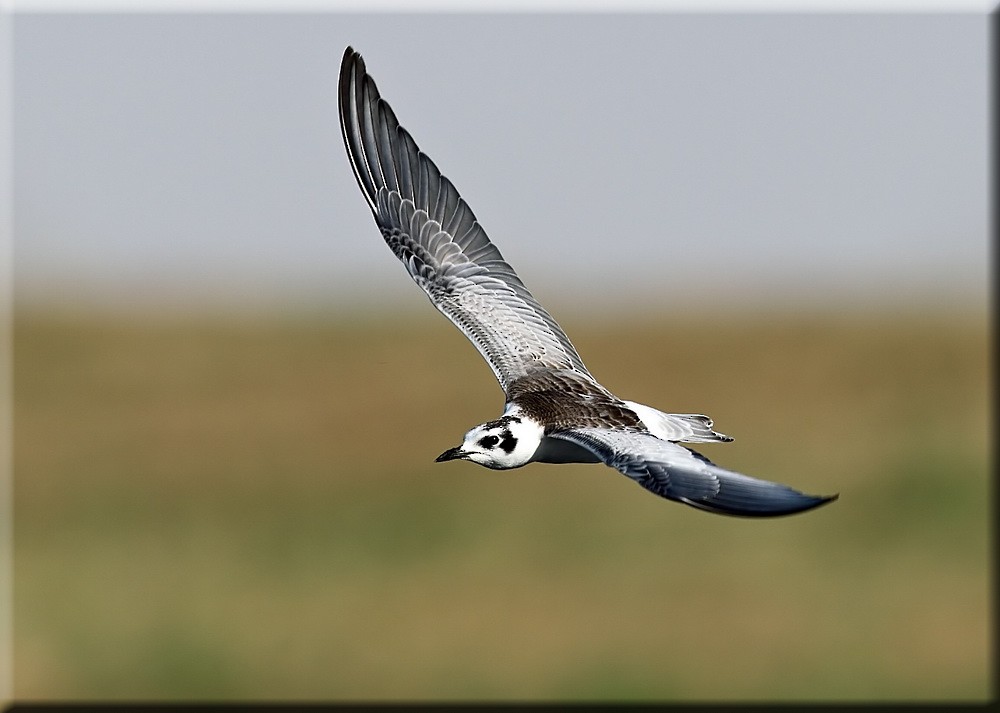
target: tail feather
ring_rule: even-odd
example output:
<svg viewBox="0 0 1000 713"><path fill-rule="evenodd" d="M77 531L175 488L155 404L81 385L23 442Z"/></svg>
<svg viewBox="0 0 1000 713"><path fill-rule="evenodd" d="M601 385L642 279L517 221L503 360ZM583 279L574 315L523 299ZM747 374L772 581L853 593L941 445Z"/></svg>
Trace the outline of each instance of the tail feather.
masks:
<svg viewBox="0 0 1000 713"><path fill-rule="evenodd" d="M673 442L701 443L706 442L729 442L734 439L727 435L719 433L713 430L713 422L710 417L700 414L668 414L635 402L625 401L626 405L633 410L650 432L661 439Z"/></svg>

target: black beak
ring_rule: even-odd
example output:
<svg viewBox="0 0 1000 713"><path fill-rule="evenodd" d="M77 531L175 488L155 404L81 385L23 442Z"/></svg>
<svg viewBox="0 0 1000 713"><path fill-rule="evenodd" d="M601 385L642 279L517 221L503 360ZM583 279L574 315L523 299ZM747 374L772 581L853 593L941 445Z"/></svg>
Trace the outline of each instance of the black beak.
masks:
<svg viewBox="0 0 1000 713"><path fill-rule="evenodd" d="M464 458L467 454L466 452L462 451L460 447L455 447L447 450L439 456L437 457L435 462L441 462Z"/></svg>

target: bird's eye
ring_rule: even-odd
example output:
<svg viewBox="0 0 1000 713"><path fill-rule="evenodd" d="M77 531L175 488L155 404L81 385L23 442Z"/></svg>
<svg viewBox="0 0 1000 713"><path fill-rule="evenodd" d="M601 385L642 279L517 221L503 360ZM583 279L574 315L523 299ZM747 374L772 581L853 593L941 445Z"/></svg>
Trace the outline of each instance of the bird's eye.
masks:
<svg viewBox="0 0 1000 713"><path fill-rule="evenodd" d="M480 445L485 448L491 448L495 446L499 441L499 437L492 435L483 437L479 442Z"/></svg>

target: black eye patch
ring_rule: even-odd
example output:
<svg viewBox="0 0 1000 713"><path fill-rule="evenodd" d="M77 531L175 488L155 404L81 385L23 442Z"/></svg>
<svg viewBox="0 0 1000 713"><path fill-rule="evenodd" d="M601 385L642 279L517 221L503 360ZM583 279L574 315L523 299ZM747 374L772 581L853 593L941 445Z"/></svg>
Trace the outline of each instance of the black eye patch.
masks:
<svg viewBox="0 0 1000 713"><path fill-rule="evenodd" d="M494 435L484 436L479 442L479 445L485 448L491 448L495 446L499 441L498 437Z"/></svg>
<svg viewBox="0 0 1000 713"><path fill-rule="evenodd" d="M512 453L517 444L517 439L513 437L511 431L507 430L502 432L503 439L500 443L500 447L508 454Z"/></svg>

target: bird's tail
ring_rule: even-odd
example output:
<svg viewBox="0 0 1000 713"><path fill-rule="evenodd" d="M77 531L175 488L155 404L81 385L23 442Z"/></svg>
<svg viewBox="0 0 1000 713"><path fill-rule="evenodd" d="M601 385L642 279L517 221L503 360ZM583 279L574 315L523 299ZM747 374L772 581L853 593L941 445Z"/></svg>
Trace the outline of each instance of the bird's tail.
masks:
<svg viewBox="0 0 1000 713"><path fill-rule="evenodd" d="M679 414L665 413L647 406L633 402L625 401L626 405L633 410L650 432L661 439L673 442L699 443L704 442L728 442L734 439L730 436L713 431L713 419L701 414Z"/></svg>

